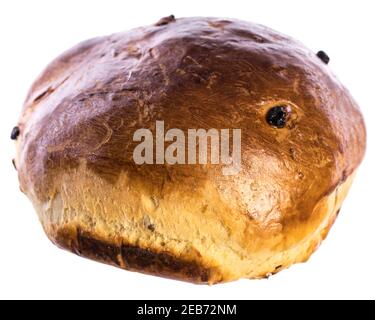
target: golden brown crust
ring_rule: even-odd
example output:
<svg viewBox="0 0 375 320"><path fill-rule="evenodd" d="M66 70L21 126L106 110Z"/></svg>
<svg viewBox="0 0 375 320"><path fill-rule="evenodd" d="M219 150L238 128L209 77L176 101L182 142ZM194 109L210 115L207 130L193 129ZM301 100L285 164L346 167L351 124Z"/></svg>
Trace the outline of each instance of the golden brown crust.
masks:
<svg viewBox="0 0 375 320"><path fill-rule="evenodd" d="M261 276L274 270L261 262L298 247L322 227L332 210L317 210L317 205L330 197L354 172L363 158L365 147L365 127L360 111L348 92L318 57L296 41L262 26L239 21L210 18L194 18L176 19L169 17L151 26L88 41L72 49L54 61L36 81L27 98L19 124L21 133L17 143L17 165L22 190L32 199L47 233L53 239L57 229L81 227L83 231L111 245L113 234L118 234L120 242L155 252L163 252L158 241L170 240L166 252L174 257L184 257L194 252L202 256L201 270L220 268L225 280ZM223 176L221 166L199 166L135 165L131 156L136 143L132 141L133 132L140 128L154 128L156 120L164 120L167 128L178 128L184 131L191 128L240 128L242 132L242 170L237 176ZM265 118L270 108L285 103L292 109L287 125L281 129L270 127ZM146 219L155 221L157 231L143 230L140 223ZM225 261L242 264L242 275L230 270ZM300 261L296 252L284 265ZM144 240L144 246L137 246L138 239ZM250 261L258 261L255 267Z"/></svg>
<svg viewBox="0 0 375 320"><path fill-rule="evenodd" d="M349 176L344 183L340 184L333 192L320 200L314 208L312 215L320 218L319 225L313 225L309 233L303 235L303 239L294 246L286 247L285 242L283 250L271 250L273 242L266 239L254 239L254 235L242 234L242 229L233 227L228 222L228 228L247 238L238 243L229 238L225 239L225 234L220 229L216 230L214 226L208 227L205 231L202 217L200 227L178 226L179 238L173 238L173 221L163 229L159 224L164 224L171 218L177 217L171 208L165 208L165 212L171 212L164 221L160 216L160 212L153 217L155 225L153 229L148 228L150 221L144 226L130 224L125 218L119 231L115 225L103 226L98 213L93 210L89 215L85 215L80 203L84 197L79 193L75 195L62 192L60 196L54 197L51 203L36 208L46 232L52 241L60 247L81 256L128 270L152 274L170 278L200 283L214 284L238 279L242 277L253 278L263 278L279 272L295 263L307 261L310 256L319 246L326 237L330 228L335 220L352 182L353 176ZM194 233L204 234L207 229L211 232L212 240L203 242ZM69 199L69 212L63 214L61 208L64 198ZM109 214L105 219L105 223L114 219L119 221L118 216ZM250 231L245 219L237 225L244 225L245 232ZM113 213L117 209L106 203L108 213ZM250 251L245 245L251 241L257 243ZM265 241L270 248L265 249L260 246L260 241ZM190 236L190 244L182 242ZM295 237L299 230L294 230L291 236ZM208 196L206 200L216 202ZM70 185L75 185L75 181L71 181ZM75 212L82 212L78 217ZM93 189L93 194L99 192ZM215 242L215 236L220 238ZM128 217L134 219L136 215ZM132 202L131 195L128 200ZM173 202L169 204L174 206ZM256 235L261 237L260 233Z"/></svg>

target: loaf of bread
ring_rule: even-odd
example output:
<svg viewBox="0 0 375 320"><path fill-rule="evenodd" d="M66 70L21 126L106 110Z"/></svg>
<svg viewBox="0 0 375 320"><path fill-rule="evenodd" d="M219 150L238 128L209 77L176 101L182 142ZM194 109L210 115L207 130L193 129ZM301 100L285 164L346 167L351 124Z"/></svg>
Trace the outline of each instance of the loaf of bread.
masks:
<svg viewBox="0 0 375 320"><path fill-rule="evenodd" d="M266 277L299 262L306 261L326 236L337 215L364 154L366 136L364 122L358 107L348 92L332 73L328 65L329 59L325 52L313 53L297 41L263 26L230 19L204 18L176 18L169 16L153 25L83 42L54 60L32 86L12 137L16 142L17 153L14 162L18 171L21 190L31 199L46 233L53 243L78 255L129 270L194 282L211 284L245 278ZM217 130L240 131L241 163L232 174L225 174L226 163L209 161L172 164L163 160L156 161L153 147L150 162L140 163L134 160L134 153L141 140L134 139L136 131L143 129L155 135L156 128L162 122L165 130L176 128L187 135L190 129Z"/></svg>

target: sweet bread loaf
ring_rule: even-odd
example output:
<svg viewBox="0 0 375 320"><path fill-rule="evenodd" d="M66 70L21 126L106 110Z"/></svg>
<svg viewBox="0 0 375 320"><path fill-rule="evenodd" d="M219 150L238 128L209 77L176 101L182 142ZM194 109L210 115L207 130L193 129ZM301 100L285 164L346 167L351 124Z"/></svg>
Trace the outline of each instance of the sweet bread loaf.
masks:
<svg viewBox="0 0 375 320"><path fill-rule="evenodd" d="M335 219L365 152L365 126L359 108L348 92L330 71L328 55L323 52L315 54L293 39L260 25L229 19L203 18L175 18L170 16L153 25L83 42L54 60L35 82L28 95L18 124L12 133L17 149L15 164L18 170L21 189L32 201L47 235L56 245L79 255L126 269L199 283L218 283L244 278L266 277L299 262L307 260L325 237ZM154 141L158 122L163 124L164 132L175 127L187 136L190 129L223 132L240 132L240 164L232 174L224 174L227 163L209 161L172 164L161 157L158 163L154 144L147 161L139 163L134 160L134 151L142 140L133 139L138 129L152 132ZM184 144L181 153L192 144ZM176 160L185 160L187 152ZM164 147L171 143L167 138Z"/></svg>

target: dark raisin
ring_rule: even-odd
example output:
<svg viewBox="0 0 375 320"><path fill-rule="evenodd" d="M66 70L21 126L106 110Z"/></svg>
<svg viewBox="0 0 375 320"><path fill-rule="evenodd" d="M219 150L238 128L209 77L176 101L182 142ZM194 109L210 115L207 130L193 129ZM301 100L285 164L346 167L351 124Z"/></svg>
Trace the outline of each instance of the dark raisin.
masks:
<svg viewBox="0 0 375 320"><path fill-rule="evenodd" d="M289 117L290 109L290 107L283 105L273 107L267 112L266 117L266 121L272 126L276 128L284 128L286 125L287 121Z"/></svg>
<svg viewBox="0 0 375 320"><path fill-rule="evenodd" d="M11 139L13 140L17 140L17 139L20 134L20 130L18 126L14 127L11 133Z"/></svg>
<svg viewBox="0 0 375 320"><path fill-rule="evenodd" d="M15 159L12 159L12 163L16 171L17 171L17 167L16 164Z"/></svg>
<svg viewBox="0 0 375 320"><path fill-rule="evenodd" d="M174 15L169 15L171 16L165 17L159 20L156 24L156 26L161 26L169 24L170 22L174 22L175 20L175 19Z"/></svg>
<svg viewBox="0 0 375 320"><path fill-rule="evenodd" d="M155 225L151 224L150 224L147 226L148 230L149 230L153 232L155 231Z"/></svg>
<svg viewBox="0 0 375 320"><path fill-rule="evenodd" d="M328 64L330 60L329 56L323 51L320 51L317 53L317 57L321 59L325 64Z"/></svg>

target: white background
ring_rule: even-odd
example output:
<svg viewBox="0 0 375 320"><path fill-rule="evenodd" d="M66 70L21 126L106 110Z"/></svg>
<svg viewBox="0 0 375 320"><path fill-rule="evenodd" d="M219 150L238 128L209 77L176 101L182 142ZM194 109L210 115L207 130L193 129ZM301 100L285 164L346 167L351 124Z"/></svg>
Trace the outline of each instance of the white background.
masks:
<svg viewBox="0 0 375 320"><path fill-rule="evenodd" d="M109 1L0 1L0 192L1 196L0 219L0 298L38 298L169 299L194 299L327 298L375 298L375 217L374 168L375 108L374 104L375 84L375 38L374 1L285 1L202 1ZM78 42L90 38L153 23L162 17L171 14L178 17L195 16L215 16L236 18L261 23L299 39L314 51L325 50L331 57L330 66L348 88L361 106L367 123L368 135L368 145L366 157L339 217L325 242L307 263L294 266L267 280L250 281L246 280L215 286L199 286L120 270L83 259L57 249L46 238L30 203L18 189L17 175L10 162L14 154L14 147L9 138L12 127L16 124L21 107L29 86L49 61Z"/></svg>

